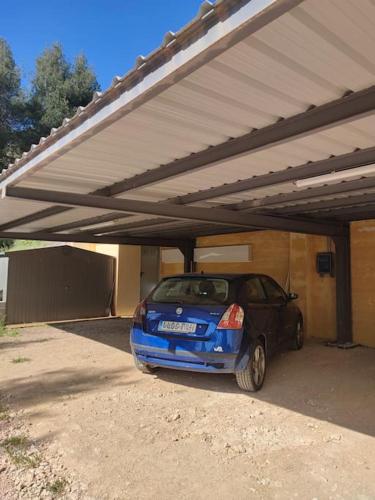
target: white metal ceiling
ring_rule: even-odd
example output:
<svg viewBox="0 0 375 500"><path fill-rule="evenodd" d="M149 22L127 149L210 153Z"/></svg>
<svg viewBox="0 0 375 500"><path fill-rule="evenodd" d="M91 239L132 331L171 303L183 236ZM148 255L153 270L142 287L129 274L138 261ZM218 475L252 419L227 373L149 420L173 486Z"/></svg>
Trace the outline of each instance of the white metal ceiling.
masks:
<svg viewBox="0 0 375 500"><path fill-rule="evenodd" d="M325 2L318 0L306 0L299 5L229 49L159 94L60 156L49 161L40 169L37 165L25 175L14 181L12 185L78 193L88 193L204 149L262 127L341 97L345 92L365 89L375 83L375 3L369 0L332 0ZM121 197L149 201L158 201L290 167L375 145L375 114L272 146L149 186L124 193ZM203 206L230 203L295 191L296 187L292 182L231 195L199 203ZM15 229L34 231L105 213L103 210L75 209ZM50 205L6 199L0 201L0 223L17 218ZM148 217L138 216L135 220L144 220Z"/></svg>

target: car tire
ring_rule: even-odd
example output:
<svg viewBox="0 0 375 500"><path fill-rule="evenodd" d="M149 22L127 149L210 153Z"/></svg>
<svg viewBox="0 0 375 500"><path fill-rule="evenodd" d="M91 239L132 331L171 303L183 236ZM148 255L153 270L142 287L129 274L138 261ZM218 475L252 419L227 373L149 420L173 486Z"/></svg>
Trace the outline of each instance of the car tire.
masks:
<svg viewBox="0 0 375 500"><path fill-rule="evenodd" d="M300 320L299 319L296 325L295 331L292 342L291 347L292 350L301 350L304 344L304 334L303 330L302 321Z"/></svg>
<svg viewBox="0 0 375 500"><path fill-rule="evenodd" d="M138 360L135 354L132 346L131 345L131 350L136 368L143 373L148 374L149 374L153 373L156 369L156 367L144 363Z"/></svg>
<svg viewBox="0 0 375 500"><path fill-rule="evenodd" d="M262 388L265 378L267 365L267 361L265 347L261 340L257 339L252 346L248 363L245 369L235 373L237 384L242 390L250 392L256 392Z"/></svg>
<svg viewBox="0 0 375 500"><path fill-rule="evenodd" d="M148 374L153 374L156 369L156 367L154 367L151 365L145 364L141 362L135 357L134 356L134 360L136 368L143 373Z"/></svg>

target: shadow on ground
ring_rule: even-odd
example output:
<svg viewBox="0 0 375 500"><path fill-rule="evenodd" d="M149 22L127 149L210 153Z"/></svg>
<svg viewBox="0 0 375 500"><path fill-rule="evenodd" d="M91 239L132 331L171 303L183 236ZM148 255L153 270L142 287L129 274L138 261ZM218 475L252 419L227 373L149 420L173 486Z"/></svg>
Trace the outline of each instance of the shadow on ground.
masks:
<svg viewBox="0 0 375 500"><path fill-rule="evenodd" d="M29 345L38 344L48 342L52 339L46 338L39 339L33 340L28 340L26 341L22 339L22 343L18 337L15 337L13 340L4 342L4 341L0 343L0 349L4 349L15 348L25 347Z"/></svg>
<svg viewBox="0 0 375 500"><path fill-rule="evenodd" d="M91 340L99 342L109 346L126 352L131 353L129 338L129 334L131 323L131 319L123 318L109 318L107 319L83 321L55 323L50 325L50 326L66 332L81 336Z"/></svg>
<svg viewBox="0 0 375 500"><path fill-rule="evenodd" d="M309 342L302 351L281 353L270 361L266 382L261 392L249 394L253 398L279 406L307 416L330 422L375 437L375 349L361 347L351 350L343 350L327 347L319 342ZM130 320L124 319L103 320L60 324L53 326L67 332L100 342L117 349L130 353L129 338ZM204 390L226 393L241 393L236 384L234 376L196 373L159 369L155 375L166 382ZM63 390L63 381L60 388Z"/></svg>
<svg viewBox="0 0 375 500"><path fill-rule="evenodd" d="M22 406L27 407L43 403L54 403L69 398L100 389L101 386L111 386L111 387L128 385L123 374L132 369L129 367L121 367L121 369L111 370L89 369L66 369L44 372L36 376L15 378L3 388L3 391L9 394L8 399Z"/></svg>
<svg viewBox="0 0 375 500"><path fill-rule="evenodd" d="M256 393L249 394L252 398L285 408L304 415L336 424L375 437L375 350L362 348L352 351L345 351L326 347L322 344L310 343L301 352L288 352L277 355L270 361L266 381L262 390ZM166 381L196 388L215 391L237 393L243 392L236 386L235 376L212 375L166 370L158 370L158 377Z"/></svg>

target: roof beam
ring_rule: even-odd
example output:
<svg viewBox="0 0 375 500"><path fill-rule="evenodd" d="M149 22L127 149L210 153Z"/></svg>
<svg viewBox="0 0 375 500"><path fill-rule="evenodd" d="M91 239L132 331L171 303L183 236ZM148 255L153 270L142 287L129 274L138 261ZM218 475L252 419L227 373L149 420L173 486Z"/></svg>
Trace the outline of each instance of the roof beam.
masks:
<svg viewBox="0 0 375 500"><path fill-rule="evenodd" d="M345 215L341 215L337 218L342 221L347 221L345 222L375 219L375 205L370 208L362 207L362 211L357 211L351 212Z"/></svg>
<svg viewBox="0 0 375 500"><path fill-rule="evenodd" d="M319 130L327 129L357 117L364 116L375 111L375 85L364 90L355 92L328 103L310 109L297 115L284 119L263 128L254 130L240 137L232 139L220 144L182 158L135 176L128 178L96 191L95 194L106 196L113 196L191 172L250 152L258 151L270 146L287 142L298 137L303 137Z"/></svg>
<svg viewBox="0 0 375 500"><path fill-rule="evenodd" d="M48 232L59 232L77 228L86 227L102 223L114 221L114 220L128 218L129 214L120 213L116 212L113 212L108 214L104 214L100 216L92 217L72 222L51 227L46 230Z"/></svg>
<svg viewBox="0 0 375 500"><path fill-rule="evenodd" d="M178 237L182 237L188 234L195 238L202 236L212 236L216 235L229 234L249 232L254 232L259 230L249 229L243 228L243 229L228 227L211 226L211 228L207 227L202 227L198 226L188 230L187 233L181 232L176 232L172 234L174 238Z"/></svg>
<svg viewBox="0 0 375 500"><path fill-rule="evenodd" d="M19 218L13 220L0 226L0 231L4 231L10 228L22 226L51 216L56 215L69 210L69 207L59 206L52 206L32 214Z"/></svg>
<svg viewBox="0 0 375 500"><path fill-rule="evenodd" d="M279 184L340 171L365 165L375 163L375 147L372 147L317 161L313 162L309 162L299 166L289 168L279 171L266 174L203 190L169 199L168 202L178 203L182 205L210 199L240 192ZM163 228L162 224L167 223L169 227L171 221L168 219L158 219L156 220L121 224L112 228L104 228L100 230L93 231L93 233L111 233L134 228L141 229L147 226L155 226Z"/></svg>
<svg viewBox="0 0 375 500"><path fill-rule="evenodd" d="M161 234L165 237L174 237L172 238L180 237L188 235L192 237L203 235L221 234L230 233L252 232L259 231L256 229L246 228L242 228L230 226L221 226L209 224L190 224L172 228L160 229L157 234ZM155 232L153 229L150 233L149 231L140 232L139 236L147 235L147 237L151 237ZM133 236L138 236L138 233L129 233Z"/></svg>
<svg viewBox="0 0 375 500"><path fill-rule="evenodd" d="M54 241L63 242L72 242L108 244L141 245L154 246L177 247L183 246L192 238L181 238L177 239L173 238L158 238L119 236L110 236L100 237L84 234L53 234L46 232L22 232L0 231L0 238L5 239L18 240L16 239L29 240Z"/></svg>
<svg viewBox="0 0 375 500"><path fill-rule="evenodd" d="M374 193L357 195L358 196L351 196L344 198L338 198L326 200L320 200L315 202L311 202L306 204L302 204L295 206L282 208L277 210L277 214L285 215L287 216L291 215L304 214L307 212L322 210L335 209L341 209L346 207L369 203L375 203L375 191Z"/></svg>
<svg viewBox="0 0 375 500"><path fill-rule="evenodd" d="M179 220L179 221L164 219L164 222L152 226L146 227L137 227L130 231L131 234L136 234L142 232L147 232L147 234L164 232L163 234L167 231L172 231L178 229L185 230L193 225L191 221L185 221ZM196 224L197 223L193 223L195 228Z"/></svg>
<svg viewBox="0 0 375 500"><path fill-rule="evenodd" d="M91 234L100 234L117 233L121 231L124 232L134 229L142 229L151 227L155 226L159 226L164 223L169 223L174 222L169 218L152 218L154 219L139 221L135 221L122 224L114 225L113 227L109 227L97 228L88 232Z"/></svg>
<svg viewBox="0 0 375 500"><path fill-rule="evenodd" d="M351 220L355 217L356 220L361 218L362 215L367 215L363 218L375 218L375 197L370 204L360 205L356 206L333 208L328 211L326 210L315 212L311 215L315 217L324 217L328 215L331 217L340 219L341 220Z"/></svg>
<svg viewBox="0 0 375 500"><path fill-rule="evenodd" d="M370 164L375 163L375 147L371 147L363 150L358 150L345 154L313 162L308 162L301 165L262 175L257 176L218 186L202 190L173 198L167 201L183 204L188 204L251 190L275 185L327 174Z"/></svg>
<svg viewBox="0 0 375 500"><path fill-rule="evenodd" d="M240 213L230 210L216 208L208 209L196 207L175 205L164 203L149 202L90 195L16 187L9 187L6 191L7 196L43 202L54 202L71 206L89 207L136 213L166 217L174 219L193 220L228 226L256 229L272 229L276 230L328 235L342 234L344 230L340 225L310 221L304 221L274 216Z"/></svg>
<svg viewBox="0 0 375 500"><path fill-rule="evenodd" d="M257 210L260 208L269 208L276 204L288 202L293 202L323 196L343 193L375 186L375 178L365 178L355 181L343 182L339 184L324 186L286 194L276 195L272 197L267 197L262 200L254 200L246 201L231 207L244 210L247 209ZM133 229L139 231L145 228L149 228L161 230L166 230L174 226L178 227L179 223L168 218L159 218L151 220L128 223L106 228L89 231L93 234L119 233L121 231L127 231ZM296 207L288 207L277 210L277 214L285 214L289 215L298 214L304 212L303 205L299 205ZM368 152L373 148L369 148L363 157L361 154L361 160L369 159ZM345 165L348 158L357 153L351 153L345 156ZM331 159L333 160L340 159L340 157ZM183 225L179 225L183 229Z"/></svg>
<svg viewBox="0 0 375 500"><path fill-rule="evenodd" d="M230 207L239 210L246 210L246 213L254 212L262 209L275 207L275 210L278 205L292 203L300 201L304 202L310 199L326 196L330 196L340 194L345 194L356 191L366 189L375 189L375 177L369 177L356 180L343 182L335 184L326 185L319 187L306 189L289 193L285 193L266 197L259 199L245 201L234 205L230 205ZM285 208L286 211L288 207L280 207L280 211Z"/></svg>

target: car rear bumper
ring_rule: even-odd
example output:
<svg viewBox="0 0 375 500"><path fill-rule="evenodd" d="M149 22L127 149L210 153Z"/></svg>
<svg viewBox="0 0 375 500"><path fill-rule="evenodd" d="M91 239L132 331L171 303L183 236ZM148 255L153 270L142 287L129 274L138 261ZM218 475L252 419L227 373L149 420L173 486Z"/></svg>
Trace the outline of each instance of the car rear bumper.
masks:
<svg viewBox="0 0 375 500"><path fill-rule="evenodd" d="M238 370L242 369L246 366L248 357L246 358L248 350L247 348L243 354L242 343L242 332L239 331L234 334L231 332L222 332L223 337L201 341L183 340L156 335L147 334L139 328L134 327L131 332L131 345L133 354L139 362L150 365L168 368L199 372L224 373L233 373ZM224 337L227 335L230 341Z"/></svg>
<svg viewBox="0 0 375 500"><path fill-rule="evenodd" d="M213 372L232 373L235 371L237 355L230 353L215 353L211 354L203 353L194 353L180 349L174 351L170 351L166 349L159 349L137 344L132 344L133 354L141 362L147 364L174 369L203 372Z"/></svg>

